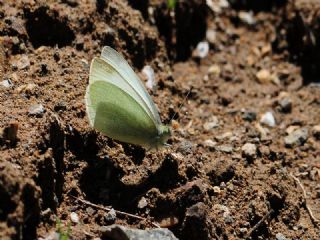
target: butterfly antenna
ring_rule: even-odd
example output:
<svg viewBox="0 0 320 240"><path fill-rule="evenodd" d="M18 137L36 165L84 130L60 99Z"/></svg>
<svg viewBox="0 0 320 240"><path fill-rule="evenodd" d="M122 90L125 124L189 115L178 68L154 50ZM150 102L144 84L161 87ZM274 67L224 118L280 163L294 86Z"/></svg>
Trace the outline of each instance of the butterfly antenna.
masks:
<svg viewBox="0 0 320 240"><path fill-rule="evenodd" d="M178 111L177 110L171 118L170 121L171 122L177 114L179 112L180 112L181 109L188 98L188 97L190 94L193 88L192 85L191 87L184 98L182 102L179 106Z"/></svg>

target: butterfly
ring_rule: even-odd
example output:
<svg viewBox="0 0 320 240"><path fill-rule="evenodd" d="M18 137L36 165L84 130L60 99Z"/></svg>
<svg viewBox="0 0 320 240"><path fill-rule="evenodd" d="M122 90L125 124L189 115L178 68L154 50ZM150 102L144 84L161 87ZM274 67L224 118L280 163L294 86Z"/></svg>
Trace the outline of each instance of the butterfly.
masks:
<svg viewBox="0 0 320 240"><path fill-rule="evenodd" d="M162 124L159 114L155 105L142 82L121 54L109 46L105 46L102 50L101 56L93 59L90 66L89 83L87 87L85 96L86 110L89 120L90 125L97 130L109 137L113 139L132 144L139 145L148 149L157 149L165 144L171 135L171 131L170 127Z"/></svg>

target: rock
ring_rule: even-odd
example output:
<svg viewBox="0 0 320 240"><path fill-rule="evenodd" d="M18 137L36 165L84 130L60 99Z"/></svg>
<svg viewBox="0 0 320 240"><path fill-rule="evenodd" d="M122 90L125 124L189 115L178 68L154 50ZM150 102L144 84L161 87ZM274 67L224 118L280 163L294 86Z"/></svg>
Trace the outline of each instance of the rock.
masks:
<svg viewBox="0 0 320 240"><path fill-rule="evenodd" d="M142 197L138 203L138 208L142 209L146 207L148 204L148 203L145 197Z"/></svg>
<svg viewBox="0 0 320 240"><path fill-rule="evenodd" d="M254 17L252 12L250 12L240 11L238 14L239 19L244 23L249 24L247 25L252 25L256 23L256 21Z"/></svg>
<svg viewBox="0 0 320 240"><path fill-rule="evenodd" d="M213 188L213 192L216 194L220 194L221 192L221 190L219 186L214 186Z"/></svg>
<svg viewBox="0 0 320 240"><path fill-rule="evenodd" d="M35 104L31 106L30 105L28 112L29 115L31 116L42 117L45 112L45 110L42 104Z"/></svg>
<svg viewBox="0 0 320 240"><path fill-rule="evenodd" d="M217 117L213 116L211 119L211 121L204 124L203 127L206 131L210 131L210 130L219 126L219 121Z"/></svg>
<svg viewBox="0 0 320 240"><path fill-rule="evenodd" d="M262 69L256 73L256 76L259 82L262 83L266 83L271 82L271 73L268 71L270 70Z"/></svg>
<svg viewBox="0 0 320 240"><path fill-rule="evenodd" d="M214 148L216 146L217 142L212 141L214 140L208 139L204 141L203 144L205 147Z"/></svg>
<svg viewBox="0 0 320 240"><path fill-rule="evenodd" d="M211 29L208 29L206 32L206 40L211 44L215 44L216 42L216 35L217 35L215 30Z"/></svg>
<svg viewBox="0 0 320 240"><path fill-rule="evenodd" d="M210 75L219 76L221 72L221 69L219 65L213 64L215 65L211 65L208 70L208 74Z"/></svg>
<svg viewBox="0 0 320 240"><path fill-rule="evenodd" d="M318 140L320 140L320 125L317 125L312 128L312 133L314 137Z"/></svg>
<svg viewBox="0 0 320 240"><path fill-rule="evenodd" d="M87 214L90 216L94 215L96 211L96 210L91 207L87 207L86 210Z"/></svg>
<svg viewBox="0 0 320 240"><path fill-rule="evenodd" d="M23 70L24 69L29 68L30 64L30 61L27 55L21 55L19 59L13 63L13 67L15 67L19 69L19 70Z"/></svg>
<svg viewBox="0 0 320 240"><path fill-rule="evenodd" d="M108 223L112 223L115 222L117 215L116 217L116 213L114 209L113 208L107 213L106 213L104 217L106 222Z"/></svg>
<svg viewBox="0 0 320 240"><path fill-rule="evenodd" d="M229 6L229 2L226 0L206 0L206 3L209 8L214 12L217 13L221 13L223 9L224 8L228 8Z"/></svg>
<svg viewBox="0 0 320 240"><path fill-rule="evenodd" d="M294 131L284 138L285 146L292 148L290 147L300 146L304 144L307 141L308 137L308 129L306 128L300 128Z"/></svg>
<svg viewBox="0 0 320 240"><path fill-rule="evenodd" d="M244 110L242 113L242 119L250 122L255 121L257 116L257 113L253 111L248 111Z"/></svg>
<svg viewBox="0 0 320 240"><path fill-rule="evenodd" d="M22 93L31 94L35 91L33 90L36 90L37 85L32 83L28 83L30 84L25 84L20 86L16 89L17 93Z"/></svg>
<svg viewBox="0 0 320 240"><path fill-rule="evenodd" d="M204 58L208 55L209 51L209 46L208 42L204 41L203 42L199 42L196 48L193 52L193 57Z"/></svg>
<svg viewBox="0 0 320 240"><path fill-rule="evenodd" d="M287 238L281 233L277 233L275 237L276 237L276 240L287 240Z"/></svg>
<svg viewBox="0 0 320 240"><path fill-rule="evenodd" d="M250 158L255 158L257 153L257 148L255 144L249 143L245 143L242 147L242 152L245 157Z"/></svg>
<svg viewBox="0 0 320 240"><path fill-rule="evenodd" d="M191 153L192 151L193 146L192 142L188 141L182 141L179 146L177 150L179 152L185 155Z"/></svg>
<svg viewBox="0 0 320 240"><path fill-rule="evenodd" d="M281 111L284 113L290 113L292 109L292 100L290 98L287 97L282 99L279 101L280 112Z"/></svg>
<svg viewBox="0 0 320 240"><path fill-rule="evenodd" d="M272 112L269 112L271 111L265 113L261 116L260 121L260 123L270 127L274 127L276 124L276 122Z"/></svg>
<svg viewBox="0 0 320 240"><path fill-rule="evenodd" d="M211 232L210 234L211 226L211 222L209 218L208 217L208 212L209 214L208 208L203 202L199 202L189 207L186 211L185 218L182 227L182 235L185 237L182 239L194 240L199 240L197 239L206 240L212 239Z"/></svg>
<svg viewBox="0 0 320 240"><path fill-rule="evenodd" d="M217 146L216 149L217 150L221 152L228 153L232 153L233 151L233 146L229 145L219 145L221 146Z"/></svg>
<svg viewBox="0 0 320 240"><path fill-rule="evenodd" d="M271 74L269 70L265 69L262 69L256 73L256 77L259 83L266 84L271 82L276 84L277 85L281 84L280 83L280 81L277 75L273 74Z"/></svg>
<svg viewBox="0 0 320 240"><path fill-rule="evenodd" d="M13 86L13 84L11 80L10 79L6 79L6 80L1 81L1 85L6 88L11 88L9 87Z"/></svg>
<svg viewBox="0 0 320 240"><path fill-rule="evenodd" d="M79 223L79 217L77 213L73 212L70 213L70 218L73 223Z"/></svg>
<svg viewBox="0 0 320 240"><path fill-rule="evenodd" d="M144 74L145 75L147 80L146 85L147 89L154 90L155 90L156 85L155 80L155 75L154 71L152 67L148 65L146 65L142 70L142 74Z"/></svg>
<svg viewBox="0 0 320 240"><path fill-rule="evenodd" d="M116 224L114 224L114 225L101 227L100 230L102 232L102 236L108 239L115 240L138 240L136 239L143 240L178 240L173 234L171 231L165 228L160 228L145 230L130 228Z"/></svg>

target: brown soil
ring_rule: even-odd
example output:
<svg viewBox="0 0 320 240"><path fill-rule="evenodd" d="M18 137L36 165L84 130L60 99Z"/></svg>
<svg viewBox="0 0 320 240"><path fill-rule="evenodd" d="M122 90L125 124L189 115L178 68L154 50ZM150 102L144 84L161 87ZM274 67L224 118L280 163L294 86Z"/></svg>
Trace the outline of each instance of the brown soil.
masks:
<svg viewBox="0 0 320 240"><path fill-rule="evenodd" d="M317 0L297 0L294 5L283 0L265 1L230 1L230 7L215 12L208 8L205 0L179 1L174 10L167 9L166 1L84 0L38 1L0 1L0 156L0 239L26 239L45 238L57 229L56 225L59 220L64 230L70 225L70 239L90 239L100 236L99 226L117 223L142 229L152 227L152 221L169 228L179 239L291 239L320 239L319 221L320 215L320 88L319 81L320 32L319 17L320 5ZM125 56L138 73L148 63L155 71L158 88L152 96L160 111L163 122L168 123L175 112L176 129L169 142L172 146L156 151L146 151L142 148L114 141L96 132L89 127L85 112L84 97L90 61L106 45L114 47ZM209 55L201 60L191 53L198 42L204 40L208 28L216 33L215 41L211 39ZM146 218L141 220L119 214L113 220L108 212L81 202L76 198ZM285 145L284 139L292 129L303 129L306 133L294 146ZM267 111L271 111L277 120L274 128L260 125L260 117ZM251 155L241 148L247 143L253 143L257 149ZM70 221L71 212L77 213L80 220L78 224ZM190 89L191 93L180 111L179 106ZM247 21L243 16L251 11L254 21Z"/></svg>

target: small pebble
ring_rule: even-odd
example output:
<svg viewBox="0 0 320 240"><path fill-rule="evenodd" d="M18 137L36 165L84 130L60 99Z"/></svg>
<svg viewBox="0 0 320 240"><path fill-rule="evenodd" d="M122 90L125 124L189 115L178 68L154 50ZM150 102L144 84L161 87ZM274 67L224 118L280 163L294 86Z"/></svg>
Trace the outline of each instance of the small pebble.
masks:
<svg viewBox="0 0 320 240"><path fill-rule="evenodd" d="M86 210L86 211L90 217L91 216L94 215L96 211L91 207L87 207Z"/></svg>
<svg viewBox="0 0 320 240"><path fill-rule="evenodd" d="M216 194L220 194L221 192L221 190L219 186L214 186L213 188L213 192Z"/></svg>
<svg viewBox="0 0 320 240"><path fill-rule="evenodd" d="M18 87L16 90L18 93L22 93L23 92L27 94L30 94L36 89L37 85L32 83L28 83L30 84L25 84Z"/></svg>
<svg viewBox="0 0 320 240"><path fill-rule="evenodd" d="M277 233L275 237L276 237L276 240L287 240L287 238L281 233Z"/></svg>
<svg viewBox="0 0 320 240"><path fill-rule="evenodd" d="M104 217L107 223L111 223L115 222L116 218L116 213L114 209L112 208Z"/></svg>
<svg viewBox="0 0 320 240"><path fill-rule="evenodd" d="M31 116L35 116L39 117L43 116L43 115L45 111L45 110L42 104L35 104L31 106L30 105L28 112L29 115Z"/></svg>
<svg viewBox="0 0 320 240"><path fill-rule="evenodd" d="M15 65L18 69L22 70L28 68L30 65L30 61L27 55L23 55L12 65Z"/></svg>
<svg viewBox="0 0 320 240"><path fill-rule="evenodd" d="M215 30L211 29L208 29L206 32L206 38L209 43L212 44L216 43L216 35L217 35Z"/></svg>
<svg viewBox="0 0 320 240"><path fill-rule="evenodd" d="M79 217L77 213L73 212L70 213L70 218L73 223L79 223Z"/></svg>
<svg viewBox="0 0 320 240"><path fill-rule="evenodd" d="M312 133L314 137L318 140L320 140L320 125L317 125L312 128Z"/></svg>
<svg viewBox="0 0 320 240"><path fill-rule="evenodd" d="M213 64L215 65L211 65L208 70L208 74L210 75L219 76L221 72L221 69L219 65Z"/></svg>
<svg viewBox="0 0 320 240"><path fill-rule="evenodd" d="M285 146L292 148L290 147L300 146L304 144L307 141L308 137L308 129L306 128L300 128L294 131L284 138Z"/></svg>
<svg viewBox="0 0 320 240"><path fill-rule="evenodd" d="M203 144L205 147L214 148L215 147L217 143L211 140L212 139L208 139L206 140L205 140Z"/></svg>
<svg viewBox="0 0 320 240"><path fill-rule="evenodd" d="M12 86L13 84L11 80L7 79L5 81L4 79L1 83L2 86L6 88L8 88Z"/></svg>
<svg viewBox="0 0 320 240"><path fill-rule="evenodd" d="M272 112L269 112L271 111L265 113L261 116L260 121L260 123L270 127L274 127L276 124L276 122Z"/></svg>
<svg viewBox="0 0 320 240"><path fill-rule="evenodd" d="M233 147L230 145L219 145L221 146L217 146L216 149L221 152L228 153L232 153L233 151Z"/></svg>
<svg viewBox="0 0 320 240"><path fill-rule="evenodd" d="M152 67L148 65L147 65L142 69L142 73L146 76L147 80L146 85L147 89L154 90L156 86L155 79L155 75L154 71Z"/></svg>
<svg viewBox="0 0 320 240"><path fill-rule="evenodd" d="M256 73L256 76L259 82L262 83L266 83L271 82L271 72L270 74L269 70L266 69L262 69Z"/></svg>
<svg viewBox="0 0 320 240"><path fill-rule="evenodd" d="M210 122L205 123L203 126L203 127L206 131L210 131L210 130L219 126L219 121L217 117L213 116Z"/></svg>
<svg viewBox="0 0 320 240"><path fill-rule="evenodd" d="M256 120L257 114L256 112L252 111L244 111L242 115L242 118L243 120L251 122Z"/></svg>
<svg viewBox="0 0 320 240"><path fill-rule="evenodd" d="M284 113L290 113L292 109L292 102L290 98L284 98L279 101L280 110Z"/></svg>
<svg viewBox="0 0 320 240"><path fill-rule="evenodd" d="M256 21L254 17L252 12L240 11L238 15L239 19L244 23L249 24L247 25L251 25L255 24Z"/></svg>
<svg viewBox="0 0 320 240"><path fill-rule="evenodd" d="M146 207L148 204L148 203L145 197L142 197L138 203L138 208L142 209Z"/></svg>
<svg viewBox="0 0 320 240"><path fill-rule="evenodd" d="M204 41L203 42L199 42L196 48L193 53L194 58L195 57L204 58L208 55L209 51L209 46L208 42Z"/></svg>
<svg viewBox="0 0 320 240"><path fill-rule="evenodd" d="M256 157L257 152L257 148L255 144L249 143L245 143L242 147L242 152L245 157L254 158Z"/></svg>

